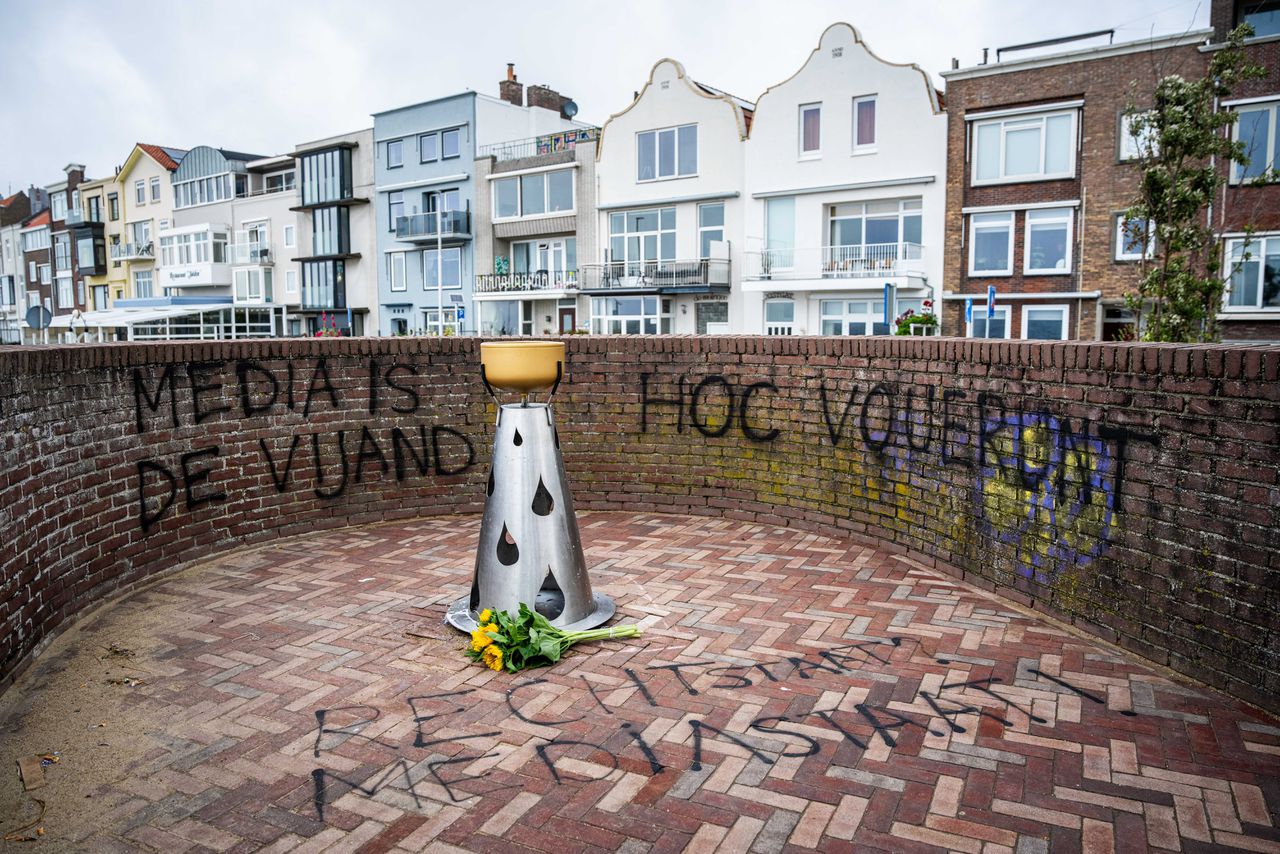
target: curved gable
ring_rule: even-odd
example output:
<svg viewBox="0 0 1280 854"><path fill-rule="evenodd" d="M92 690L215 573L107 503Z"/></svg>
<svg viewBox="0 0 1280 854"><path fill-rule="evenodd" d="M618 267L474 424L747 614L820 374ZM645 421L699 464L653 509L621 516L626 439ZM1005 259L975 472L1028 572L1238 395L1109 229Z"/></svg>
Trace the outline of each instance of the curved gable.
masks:
<svg viewBox="0 0 1280 854"><path fill-rule="evenodd" d="M227 172L242 173L247 172L245 161L227 157L221 150L207 146L196 146L185 154L174 172L173 181L179 182L222 174Z"/></svg>

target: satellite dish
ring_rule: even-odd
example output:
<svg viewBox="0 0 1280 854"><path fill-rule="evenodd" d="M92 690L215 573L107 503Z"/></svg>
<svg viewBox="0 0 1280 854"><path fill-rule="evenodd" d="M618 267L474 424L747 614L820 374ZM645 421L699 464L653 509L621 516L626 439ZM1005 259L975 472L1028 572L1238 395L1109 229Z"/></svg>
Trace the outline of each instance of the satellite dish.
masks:
<svg viewBox="0 0 1280 854"><path fill-rule="evenodd" d="M52 316L51 312L42 306L38 305L29 308L25 316L26 323L30 327L40 329L47 328L51 322Z"/></svg>
<svg viewBox="0 0 1280 854"><path fill-rule="evenodd" d="M562 106L562 112L566 117L571 118L577 114L579 109L577 104L571 100L566 100Z"/></svg>

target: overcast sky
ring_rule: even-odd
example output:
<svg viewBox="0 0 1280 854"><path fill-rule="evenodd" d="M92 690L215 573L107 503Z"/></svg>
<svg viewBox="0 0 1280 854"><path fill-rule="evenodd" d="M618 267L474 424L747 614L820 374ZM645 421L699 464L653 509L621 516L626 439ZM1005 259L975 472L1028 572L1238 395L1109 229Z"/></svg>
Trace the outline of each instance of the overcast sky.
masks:
<svg viewBox="0 0 1280 854"><path fill-rule="evenodd" d="M957 56L964 66L978 63L983 49L1114 27L1119 42L1207 26L1209 0L1075 0L1062 4L1007 0L737 0L649 0L637 2L582 0L424 2L236 0L156 2L0 0L0 40L6 57L0 65L0 191L54 183L67 162L84 163L91 178L109 175L138 141L185 148L203 144L266 155L287 152L300 142L371 126L370 112L469 89L495 95L507 62L514 62L522 84L546 84L576 99L582 120L598 124L627 105L655 62L666 55L680 60L693 78L750 100L793 73L807 57L825 26L844 19L859 29L868 45L886 61L918 63L935 77Z"/></svg>

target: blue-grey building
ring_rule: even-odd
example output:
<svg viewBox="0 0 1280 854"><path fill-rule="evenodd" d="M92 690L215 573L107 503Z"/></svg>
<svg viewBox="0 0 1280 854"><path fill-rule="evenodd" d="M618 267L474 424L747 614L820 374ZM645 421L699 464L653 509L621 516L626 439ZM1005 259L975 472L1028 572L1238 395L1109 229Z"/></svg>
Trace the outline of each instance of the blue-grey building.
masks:
<svg viewBox="0 0 1280 854"><path fill-rule="evenodd" d="M465 334L478 328L472 296L476 272L475 266L474 239L479 224L473 221L478 193L492 193L490 182L474 175L476 153L479 147L584 126L569 119L577 107L567 98L543 86L530 87L526 106L523 89L509 66L507 78L500 86L501 99L469 91L374 114L374 157L380 334L441 333Z"/></svg>

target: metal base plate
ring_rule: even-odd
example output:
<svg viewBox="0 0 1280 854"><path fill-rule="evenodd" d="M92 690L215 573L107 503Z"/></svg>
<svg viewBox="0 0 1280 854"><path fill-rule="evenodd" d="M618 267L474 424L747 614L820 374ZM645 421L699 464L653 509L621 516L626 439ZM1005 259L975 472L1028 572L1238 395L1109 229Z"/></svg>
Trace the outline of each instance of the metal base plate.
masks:
<svg viewBox="0 0 1280 854"><path fill-rule="evenodd" d="M601 626L616 614L616 606L612 598L596 592L593 596L594 607L589 615L574 623L556 627L566 631L580 631ZM463 597L452 604L448 609L446 615L447 622L460 631L469 633L479 628L478 615L471 612L469 597ZM535 610L545 616L549 614L559 614L563 609L563 594L557 590L543 590L538 593L534 606Z"/></svg>

